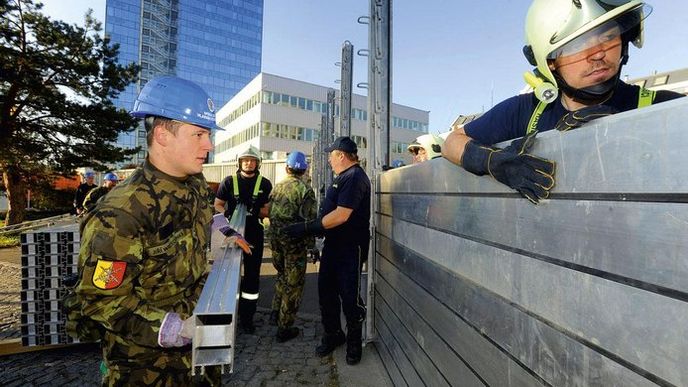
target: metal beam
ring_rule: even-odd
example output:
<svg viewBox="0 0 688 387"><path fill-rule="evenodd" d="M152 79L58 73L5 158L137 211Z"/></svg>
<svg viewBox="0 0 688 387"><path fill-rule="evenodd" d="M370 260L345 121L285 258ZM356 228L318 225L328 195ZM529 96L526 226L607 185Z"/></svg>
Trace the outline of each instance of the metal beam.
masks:
<svg viewBox="0 0 688 387"><path fill-rule="evenodd" d="M234 353L242 253L238 247L224 246L225 235L214 229L211 238L211 255L214 259L213 265L193 313L194 323L194 334L192 342L192 374L196 376L197 370L203 375L207 366L221 366L223 375L227 369L231 373L233 369L233 359ZM243 235L245 227L246 208L243 204L237 206L230 221L230 226Z"/></svg>

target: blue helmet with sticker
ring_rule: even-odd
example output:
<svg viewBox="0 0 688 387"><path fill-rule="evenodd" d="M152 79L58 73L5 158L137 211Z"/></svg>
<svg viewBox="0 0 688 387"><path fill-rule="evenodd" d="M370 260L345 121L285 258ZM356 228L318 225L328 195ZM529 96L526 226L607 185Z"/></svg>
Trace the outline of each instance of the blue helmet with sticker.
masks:
<svg viewBox="0 0 688 387"><path fill-rule="evenodd" d="M118 182L119 179L118 179L117 175L111 172L106 174L105 174L103 179L106 180L117 182Z"/></svg>
<svg viewBox="0 0 688 387"><path fill-rule="evenodd" d="M84 175L86 178L90 178L95 177L95 172L91 171L86 171Z"/></svg>
<svg viewBox="0 0 688 387"><path fill-rule="evenodd" d="M211 98L200 86L193 82L173 76L161 76L148 81L137 97L130 115L137 118L144 118L148 116L156 116L174 120L202 127L211 130L222 129L217 126L215 120L215 107Z"/></svg>
<svg viewBox="0 0 688 387"><path fill-rule="evenodd" d="M287 166L292 169L297 170L306 170L308 167L305 154L299 151L295 151L288 154L286 162Z"/></svg>

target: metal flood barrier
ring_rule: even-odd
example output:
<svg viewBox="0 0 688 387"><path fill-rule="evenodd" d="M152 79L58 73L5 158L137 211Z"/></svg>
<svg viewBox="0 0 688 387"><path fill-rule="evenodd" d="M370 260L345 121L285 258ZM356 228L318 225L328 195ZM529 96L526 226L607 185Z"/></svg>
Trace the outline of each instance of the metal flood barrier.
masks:
<svg viewBox="0 0 688 387"><path fill-rule="evenodd" d="M227 369L230 374L233 370L233 363L235 341L242 252L238 247L227 247L223 245L225 238L219 231L213 229L211 239L211 255L214 259L212 267L193 313L194 321L194 334L192 342L192 374L196 376L197 370L203 375L206 366L221 366L223 375ZM237 206L230 221L230 226L243 235L247 210L245 205L241 204Z"/></svg>
<svg viewBox="0 0 688 387"><path fill-rule="evenodd" d="M688 386L688 155L688 97L603 118L570 132L541 132L531 153L557 161L556 185L550 198L536 206L489 177L476 177L441 158L381 174L376 234L374 327L377 337L376 346L392 381L398 386Z"/></svg>

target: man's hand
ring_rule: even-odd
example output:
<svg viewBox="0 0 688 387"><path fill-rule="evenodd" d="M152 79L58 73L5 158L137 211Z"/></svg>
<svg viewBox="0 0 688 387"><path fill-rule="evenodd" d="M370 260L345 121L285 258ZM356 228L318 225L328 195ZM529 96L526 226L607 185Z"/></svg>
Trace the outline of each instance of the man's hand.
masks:
<svg viewBox="0 0 688 387"><path fill-rule="evenodd" d="M309 250L310 254L310 262L314 264L320 261L320 252L317 248L313 248Z"/></svg>
<svg viewBox="0 0 688 387"><path fill-rule="evenodd" d="M247 254L252 254L251 245L246 241L244 237L232 228L230 226L224 214L215 214L213 217L212 227L222 233L226 238L226 244L228 245L234 243L240 248Z"/></svg>
<svg viewBox="0 0 688 387"><path fill-rule="evenodd" d="M288 225L282 228L282 232L291 238L300 238L306 235L319 235L324 232L324 228L321 218L317 218L311 221L296 223Z"/></svg>
<svg viewBox="0 0 688 387"><path fill-rule="evenodd" d="M158 344L162 347L166 348L175 347L181 347L190 344L193 334L193 316L183 321L178 313L168 312L165 316L161 325L158 336Z"/></svg>
<svg viewBox="0 0 688 387"><path fill-rule="evenodd" d="M568 131L579 127L593 120L606 116L618 113L617 109L613 107L602 105L593 105L568 113L561 118L556 125L555 128L560 131Z"/></svg>
<svg viewBox="0 0 688 387"><path fill-rule="evenodd" d="M534 143L537 132L532 132L522 138L514 140L509 146L503 149L484 147L472 141L466 144L462 159L462 166L468 171L479 176L489 174L498 181L516 190L523 196L536 205L540 199L546 199L549 195L549 191L554 187L555 181L554 175L555 171L555 162L526 153Z"/></svg>

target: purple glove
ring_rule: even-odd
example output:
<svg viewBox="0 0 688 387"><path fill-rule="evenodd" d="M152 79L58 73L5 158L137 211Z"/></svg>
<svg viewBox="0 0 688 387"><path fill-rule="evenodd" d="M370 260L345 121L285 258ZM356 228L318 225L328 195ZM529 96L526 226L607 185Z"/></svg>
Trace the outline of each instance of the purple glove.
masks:
<svg viewBox="0 0 688 387"><path fill-rule="evenodd" d="M186 336L192 336L189 327L192 318L186 320L182 320L178 313L168 312L164 318L158 334L158 343L162 348L179 347L185 346L191 343L191 338Z"/></svg>
<svg viewBox="0 0 688 387"><path fill-rule="evenodd" d="M213 216L212 228L217 230L221 232L225 237L232 238L232 242L239 246L246 254L252 254L251 245L247 242L243 236L233 229L230 226L227 220L224 215L218 213Z"/></svg>

